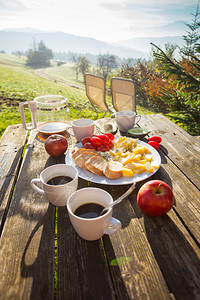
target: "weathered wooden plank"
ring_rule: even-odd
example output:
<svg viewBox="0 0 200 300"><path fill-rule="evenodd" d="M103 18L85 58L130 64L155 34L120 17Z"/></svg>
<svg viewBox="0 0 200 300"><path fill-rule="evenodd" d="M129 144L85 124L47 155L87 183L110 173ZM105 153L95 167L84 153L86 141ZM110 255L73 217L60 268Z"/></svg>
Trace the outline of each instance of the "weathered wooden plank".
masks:
<svg viewBox="0 0 200 300"><path fill-rule="evenodd" d="M0 265L1 263L0 275L1 279L0 284L0 295L3 295L4 299L54 299L54 268L55 236L55 207L49 204L44 197L36 194L30 189L30 180L39 176L40 172L47 166L52 163L52 159L48 157L47 153L44 150L44 145L38 141L34 140L35 133L31 132L19 176L5 223L1 238L0 249Z"/></svg>
<svg viewBox="0 0 200 300"><path fill-rule="evenodd" d="M27 131L24 130L21 125L12 125L8 126L0 140L0 227L2 231L3 224L9 207L11 197L15 182L20 166L22 154L26 140L27 136Z"/></svg>
<svg viewBox="0 0 200 300"><path fill-rule="evenodd" d="M200 167L199 169L200 161L200 142L195 138L190 135L186 132L161 114L155 115L146 115L141 117L140 126L147 128L151 131L151 135L158 135L162 137L161 149L181 170L200 190Z"/></svg>
<svg viewBox="0 0 200 300"><path fill-rule="evenodd" d="M170 185L173 191L174 197L174 205L173 207L176 212L182 221L189 231L198 242L200 245L200 234L199 236L200 228L200 192L196 186L191 183L188 179L173 163L169 158L160 151L161 159L163 163L157 173L152 177L155 179L161 179Z"/></svg>
<svg viewBox="0 0 200 300"><path fill-rule="evenodd" d="M109 267L112 275L112 279L117 296L118 294L118 299L170 299L170 293L158 265L143 229L127 197L123 202L114 207L113 217L119 218L122 224L122 229L117 233L111 236L104 236L103 239ZM110 187L110 192L115 200L123 191L118 186ZM130 197L131 201L136 201L137 187ZM128 186L124 186L124 191L128 189Z"/></svg>
<svg viewBox="0 0 200 300"><path fill-rule="evenodd" d="M58 211L58 288L58 299L114 299L114 293L112 287L112 283L110 279L109 271L107 267L101 240L91 242L85 241L79 237L71 225L66 208L59 208ZM79 188L87 186L87 182L83 180L79 180Z"/></svg>
<svg viewBox="0 0 200 300"><path fill-rule="evenodd" d="M200 222L199 209L199 191L167 157L161 153L161 157L163 163L160 169L151 179L162 179L172 187L175 198L175 204L174 209L176 213L173 210L166 216L158 218L151 218L143 215L139 210L136 201L136 196L139 188L143 185L145 181L138 183L135 191L129 197L134 210L133 212L130 203L126 199L114 208L114 216L119 217L123 225L123 229L118 233L108 238L104 236L106 252L108 256L108 262L124 257L131 261L122 263L122 265L111 267L110 266L117 294L122 296L127 293L127 299L131 298L138 299L145 297L152 299L164 299L162 288L163 287L163 279L160 273L160 269L168 286L175 299L198 299L200 292L199 282L200 278L200 250L197 241L199 242L199 226ZM118 187L113 187L111 192L114 198L119 195ZM146 278L152 278L147 283ZM153 274L149 274L152 270ZM161 285L158 284L157 279Z"/></svg>
<svg viewBox="0 0 200 300"><path fill-rule="evenodd" d="M156 218L145 216L140 212L137 206L136 199L137 192L140 186L139 183L135 192L129 196L130 202L126 199L114 208L114 217L120 218L123 226L121 231L110 237L104 236L104 245L108 259L115 289L119 299L141 299L145 298L152 299L170 299L170 294L174 295L176 299L199 299L200 295L200 289L199 285L200 275L200 251L199 247L192 238L187 230L173 210L168 215ZM113 260L117 264L113 266ZM167 293L166 283L169 289ZM113 194L120 194L117 191Z"/></svg>
<svg viewBox="0 0 200 300"><path fill-rule="evenodd" d="M176 299L199 299L200 295L200 289L199 285L200 275L200 251L199 247L192 238L190 234L173 209L166 215L162 217L157 217L155 218L146 216L139 212L135 202L132 202L135 210L137 211L137 215L139 219L159 266L163 274L169 289Z"/></svg>

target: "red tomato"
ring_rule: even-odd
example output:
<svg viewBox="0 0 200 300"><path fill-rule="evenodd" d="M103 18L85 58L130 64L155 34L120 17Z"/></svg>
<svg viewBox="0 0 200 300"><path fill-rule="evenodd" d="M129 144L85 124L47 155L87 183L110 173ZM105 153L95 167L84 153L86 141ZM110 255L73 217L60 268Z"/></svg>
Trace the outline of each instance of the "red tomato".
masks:
<svg viewBox="0 0 200 300"><path fill-rule="evenodd" d="M91 138L89 137L84 137L81 141L81 142L83 145L84 147L84 144L91 141Z"/></svg>
<svg viewBox="0 0 200 300"><path fill-rule="evenodd" d="M106 133L103 135L106 135L112 142L114 139L114 135L110 133Z"/></svg>
<svg viewBox="0 0 200 300"><path fill-rule="evenodd" d="M113 140L110 140L108 146L111 150L112 149L114 145L112 141Z"/></svg>
<svg viewBox="0 0 200 300"><path fill-rule="evenodd" d="M84 148L89 149L95 149L96 151L96 147L90 142L87 142L84 144Z"/></svg>
<svg viewBox="0 0 200 300"><path fill-rule="evenodd" d="M158 143L161 143L162 140L161 137L157 136L151 136L153 137L149 137L148 140L149 141L154 141Z"/></svg>
<svg viewBox="0 0 200 300"><path fill-rule="evenodd" d="M148 144L157 150L160 148L160 144L155 141L149 141Z"/></svg>
<svg viewBox="0 0 200 300"><path fill-rule="evenodd" d="M95 136L94 136L92 137L91 138L91 143L95 146L100 146L101 144L101 139L99 137Z"/></svg>
<svg viewBox="0 0 200 300"><path fill-rule="evenodd" d="M139 190L137 196L137 202L138 206L143 213L148 215L151 216L161 216L165 214L172 208L174 199L172 190L168 184L160 180L153 180L146 182Z"/></svg>
<svg viewBox="0 0 200 300"><path fill-rule="evenodd" d="M104 152L109 151L109 147L106 145L101 144L100 146L95 149L98 151Z"/></svg>
<svg viewBox="0 0 200 300"><path fill-rule="evenodd" d="M105 135L99 135L99 137L103 145L107 146L109 143L110 139Z"/></svg>

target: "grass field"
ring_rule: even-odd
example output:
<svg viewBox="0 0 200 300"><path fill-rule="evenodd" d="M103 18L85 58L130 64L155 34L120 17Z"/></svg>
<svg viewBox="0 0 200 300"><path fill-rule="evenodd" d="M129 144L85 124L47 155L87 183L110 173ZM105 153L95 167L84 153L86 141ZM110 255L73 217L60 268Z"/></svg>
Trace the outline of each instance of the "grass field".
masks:
<svg viewBox="0 0 200 300"><path fill-rule="evenodd" d="M81 73L80 75L79 73L78 80L76 80L75 64L73 63L67 63L63 65L59 66L56 66L58 65L54 63L52 67L47 68L43 69L43 73L47 74L48 75L54 76L60 79L62 79L75 84L82 86L84 86L84 79Z"/></svg>
<svg viewBox="0 0 200 300"><path fill-rule="evenodd" d="M85 90L70 87L39 77L41 76L35 74L35 70L26 66L26 60L24 57L20 57L13 55L4 54L0 53L0 137L8 125L21 123L21 120L18 106L20 101L31 101L36 97L41 95L54 94L62 95L67 97L70 110L70 116L71 120L81 117L95 119L101 118L104 112L98 110L94 111L93 107L88 105L82 114L78 117L78 112L87 99L85 92ZM70 64L63 65L59 67L55 66L42 70L47 74L70 81L79 85L81 82L75 80L71 81L76 74L72 73L73 66ZM153 112L137 105L137 114L148 114ZM26 112L26 116L27 122L30 122L30 113ZM111 98L107 95L108 106L111 104ZM107 116L109 116L108 112Z"/></svg>

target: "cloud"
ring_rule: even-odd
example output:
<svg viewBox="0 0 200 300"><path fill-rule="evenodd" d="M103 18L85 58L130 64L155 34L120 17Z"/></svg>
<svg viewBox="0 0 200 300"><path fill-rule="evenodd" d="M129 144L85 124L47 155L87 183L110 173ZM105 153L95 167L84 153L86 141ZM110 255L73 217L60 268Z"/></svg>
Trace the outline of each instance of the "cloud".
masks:
<svg viewBox="0 0 200 300"><path fill-rule="evenodd" d="M17 0L0 0L0 12L3 13L9 12L10 13L18 11L16 12L22 12L27 11L27 7L21 2L23 1Z"/></svg>
<svg viewBox="0 0 200 300"><path fill-rule="evenodd" d="M73 34L91 37L106 41L116 41L126 37L127 38L141 34L144 36L150 28L153 33L153 27L160 27L179 20L189 21L192 19L191 14L196 12L197 0L83 0L6 0L0 0L0 28L18 27L32 27L38 29L49 31L62 31Z"/></svg>
<svg viewBox="0 0 200 300"><path fill-rule="evenodd" d="M162 1L154 0L123 0L119 2L114 2L111 0L107 2L101 2L102 8L109 11L111 17L120 20L124 20L124 24L128 24L126 23L130 21L130 25L139 26L143 27L148 26L162 26L180 20L191 20L191 14L195 13L197 5L197 0L160 0Z"/></svg>

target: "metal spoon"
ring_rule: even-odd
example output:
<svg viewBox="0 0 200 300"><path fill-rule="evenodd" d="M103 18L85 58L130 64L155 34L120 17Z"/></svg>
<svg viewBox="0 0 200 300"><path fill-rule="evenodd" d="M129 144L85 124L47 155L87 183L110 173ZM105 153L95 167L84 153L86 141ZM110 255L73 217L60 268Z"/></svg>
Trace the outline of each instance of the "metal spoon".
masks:
<svg viewBox="0 0 200 300"><path fill-rule="evenodd" d="M136 183L133 183L129 189L122 195L116 200L102 210L99 216L100 216L106 211L115 205L119 203L126 197L135 189Z"/></svg>

